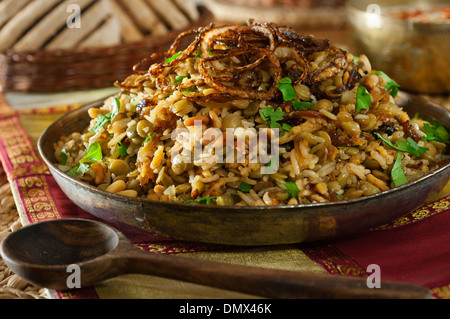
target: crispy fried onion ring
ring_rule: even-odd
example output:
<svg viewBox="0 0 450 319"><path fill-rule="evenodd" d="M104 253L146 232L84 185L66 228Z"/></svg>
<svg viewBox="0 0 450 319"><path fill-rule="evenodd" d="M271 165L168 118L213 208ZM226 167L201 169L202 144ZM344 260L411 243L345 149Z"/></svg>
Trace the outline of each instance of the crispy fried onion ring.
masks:
<svg viewBox="0 0 450 319"><path fill-rule="evenodd" d="M267 23L261 24L249 19L246 25L227 25L219 27L212 25L183 32L175 39L168 51L162 54L154 54L134 67L135 80L116 84L123 90L135 88L150 78L156 78L156 89L165 92L180 91L186 99L197 101L222 101L230 99L247 99L268 101L279 98L281 94L277 87L283 77L289 77L294 85L301 83L308 85L313 92L335 96L353 87L359 78L355 73L356 67L347 57L347 53L331 45L328 40L319 40L311 36L300 35L293 28ZM327 93L321 92L321 83L344 72L350 73L349 82ZM197 68L200 75L193 78L188 77L182 81L173 81L173 76L179 68L180 63L191 59L191 67ZM314 65L313 56L315 52L325 52L328 58L320 66ZM154 62L146 71L137 70L145 63ZM184 50L180 46L189 37L194 37ZM212 88L205 95L199 88Z"/></svg>

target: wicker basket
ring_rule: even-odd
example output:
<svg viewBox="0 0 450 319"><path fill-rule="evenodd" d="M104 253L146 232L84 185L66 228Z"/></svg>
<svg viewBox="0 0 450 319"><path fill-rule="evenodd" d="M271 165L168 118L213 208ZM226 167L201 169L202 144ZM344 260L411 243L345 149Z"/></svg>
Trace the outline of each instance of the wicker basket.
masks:
<svg viewBox="0 0 450 319"><path fill-rule="evenodd" d="M17 52L13 50L9 50L0 54L0 92L30 92L51 93L55 92L105 88L113 85L116 80L122 80L131 73L134 65L154 52L166 51L178 34L185 30L175 30L162 37L149 36L142 41L95 49L88 49L81 51L69 51L65 50L53 51ZM188 29L204 26L212 21L212 15L206 8L201 8L201 18L193 22Z"/></svg>

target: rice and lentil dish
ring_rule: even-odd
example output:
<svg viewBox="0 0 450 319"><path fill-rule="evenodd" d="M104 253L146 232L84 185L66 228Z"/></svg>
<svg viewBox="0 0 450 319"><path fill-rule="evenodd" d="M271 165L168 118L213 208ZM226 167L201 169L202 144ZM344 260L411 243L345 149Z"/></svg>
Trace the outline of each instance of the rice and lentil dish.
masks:
<svg viewBox="0 0 450 319"><path fill-rule="evenodd" d="M447 130L441 125L415 117L411 118L395 103L399 85L382 72L372 69L366 55L357 57L332 45L328 41L298 34L293 28L249 20L246 25L209 26L180 34L168 51L154 54L133 68L133 73L122 82L115 84L121 89L118 95L107 99L101 107L89 109L90 125L83 131L62 137L54 146L58 167L69 175L107 191L123 195L172 202L242 206L299 204L343 200L379 193L421 177L448 161L446 148L449 138ZM256 156L250 149L251 134L240 138L245 132L264 133L267 140L280 146L276 153L266 152L266 156ZM224 154L232 154L230 161L220 160L217 150L225 150ZM193 158L196 150L201 150L200 158ZM142 70L144 62L150 65ZM224 135L205 134L220 132Z"/></svg>

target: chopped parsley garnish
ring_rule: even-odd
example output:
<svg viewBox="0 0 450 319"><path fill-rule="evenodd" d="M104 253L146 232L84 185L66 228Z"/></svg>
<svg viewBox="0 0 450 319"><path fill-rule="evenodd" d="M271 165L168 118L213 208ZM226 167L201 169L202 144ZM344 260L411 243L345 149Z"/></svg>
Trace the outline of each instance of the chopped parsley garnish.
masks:
<svg viewBox="0 0 450 319"><path fill-rule="evenodd" d="M300 192L298 187L296 184L296 183L288 181L284 184L285 188L285 191L288 195L289 193L290 198L297 198L299 193Z"/></svg>
<svg viewBox="0 0 450 319"><path fill-rule="evenodd" d="M364 109L369 110L372 100L371 96L367 90L364 86L359 86L357 90L357 101L356 114L358 114L360 110Z"/></svg>
<svg viewBox="0 0 450 319"><path fill-rule="evenodd" d="M281 108L277 108L275 111L272 106L269 106L264 109L260 109L259 112L261 117L264 121L268 121L271 128L278 128L282 126L277 122L281 120L284 118L284 113Z"/></svg>
<svg viewBox="0 0 450 319"><path fill-rule="evenodd" d="M68 175L73 177L76 178L80 176L85 174L88 170L89 172L89 165L87 164L78 164L70 169L70 170L66 172Z"/></svg>
<svg viewBox="0 0 450 319"><path fill-rule="evenodd" d="M373 133L389 146L394 149L403 152L407 152L417 157L421 157L421 153L424 154L429 150L428 148L419 146L415 141L408 137L406 141L397 141L395 146L390 140L382 137L380 133L376 132Z"/></svg>
<svg viewBox="0 0 450 319"><path fill-rule="evenodd" d="M286 101L291 101L297 98L297 94L292 86L292 81L289 77L285 77L280 80L278 85L277 86L277 87L281 92L283 96L283 100Z"/></svg>
<svg viewBox="0 0 450 319"><path fill-rule="evenodd" d="M118 113L120 109L120 105L121 103L119 98L117 96L114 100L114 104L113 111L110 113L112 114L111 119Z"/></svg>
<svg viewBox="0 0 450 319"><path fill-rule="evenodd" d="M186 90L181 91L181 93L184 93L182 94L187 95L191 93L196 91L196 87L192 87L190 88L189 88Z"/></svg>
<svg viewBox="0 0 450 319"><path fill-rule="evenodd" d="M128 146L123 144L122 141L119 141L119 145L118 149L119 151L119 155L124 157L128 156L127 150L128 148Z"/></svg>
<svg viewBox="0 0 450 319"><path fill-rule="evenodd" d="M281 128L280 136L283 136L286 131L290 131L292 127L289 125L285 123L281 124L277 122L283 119L285 114L281 108L277 108L275 111L272 106L269 106L264 109L260 109L259 112L260 115L263 120L269 122L269 126L272 128Z"/></svg>
<svg viewBox="0 0 450 319"><path fill-rule="evenodd" d="M142 146L149 141L150 141L151 138L149 136L142 142Z"/></svg>
<svg viewBox="0 0 450 319"><path fill-rule="evenodd" d="M94 163L97 161L102 159L103 157L100 144L98 142L94 142L96 143L91 144L85 156L80 160L79 164L74 166L68 171L66 173L71 176L76 178L86 173L89 169L90 168L89 163Z"/></svg>
<svg viewBox="0 0 450 319"><path fill-rule="evenodd" d="M406 177L401 164L402 164L401 159L401 155L400 151L397 155L397 156L396 160L391 171L391 177L394 184L397 187L402 185L408 183L408 179Z"/></svg>
<svg viewBox="0 0 450 319"><path fill-rule="evenodd" d="M283 77L279 82L277 86L283 96L283 101L291 101L291 102L295 110L303 110L304 107L309 109L316 103L298 101L294 101L297 97L295 90L292 85L292 80L288 77ZM292 127L286 123L280 124L276 121L282 120L284 116L284 112L279 107L275 112L271 106L269 106L264 110L260 110L260 114L263 119L269 122L271 128L282 128L279 136L283 136L286 131L290 131Z"/></svg>
<svg viewBox="0 0 450 319"><path fill-rule="evenodd" d="M376 74L385 78L387 82L386 86L385 87L388 91L392 97L396 97L399 91L399 89L400 85L390 78L388 75L381 71L377 71Z"/></svg>
<svg viewBox="0 0 450 319"><path fill-rule="evenodd" d="M283 123L282 126L282 130L280 134L280 136L283 136L286 131L288 132L291 131L292 128L293 127L285 123Z"/></svg>
<svg viewBox="0 0 450 319"><path fill-rule="evenodd" d="M317 103L308 102L296 101L292 101L292 106L293 104L294 109L299 110L303 110L303 108L309 109Z"/></svg>
<svg viewBox="0 0 450 319"><path fill-rule="evenodd" d="M195 56L194 57L194 58L198 58L202 55L201 54L200 48L197 48L197 51Z"/></svg>
<svg viewBox="0 0 450 319"><path fill-rule="evenodd" d="M90 130L95 133L99 131L105 124L110 122L118 113L120 109L120 99L116 97L114 100L114 105L113 109L110 113L106 114L98 114L95 126Z"/></svg>
<svg viewBox="0 0 450 319"><path fill-rule="evenodd" d="M178 76L174 79L173 83L177 83L182 82L184 78L190 78L190 75L180 75L182 76Z"/></svg>
<svg viewBox="0 0 450 319"><path fill-rule="evenodd" d="M267 164L267 166L265 169L265 174L273 174L277 171L278 165L278 157L274 156L273 155Z"/></svg>
<svg viewBox="0 0 450 319"><path fill-rule="evenodd" d="M200 203L205 202L205 204L210 205L212 202L212 200L217 198L217 196L215 197L205 197L197 199L192 200L188 200L184 202L186 204L195 202Z"/></svg>
<svg viewBox="0 0 450 319"><path fill-rule="evenodd" d="M416 142L409 137L408 136L407 141L397 141L397 143L396 143L400 150L405 150L403 151L408 152L417 157L421 157L421 154L425 154L429 149L428 148L419 146Z"/></svg>
<svg viewBox="0 0 450 319"><path fill-rule="evenodd" d="M423 127L424 133L427 135L424 138L425 141L434 141L443 143L447 144L450 142L449 135L449 134L445 127L433 121L426 121L429 123L424 123Z"/></svg>
<svg viewBox="0 0 450 319"><path fill-rule="evenodd" d="M150 139L154 136L154 132L153 132L148 136L146 138L142 143L142 145L143 145L149 141L150 141Z"/></svg>
<svg viewBox="0 0 450 319"><path fill-rule="evenodd" d="M170 63L182 54L182 51L179 51L169 58L166 59L165 63L169 64Z"/></svg>
<svg viewBox="0 0 450 319"><path fill-rule="evenodd" d="M68 157L67 151L63 149L60 154L59 156L60 158L60 162L63 166L64 165L67 163Z"/></svg>
<svg viewBox="0 0 450 319"><path fill-rule="evenodd" d="M86 154L80 161L80 163L84 164L89 163L93 163L102 159L103 157L101 147L99 143L98 142L94 142L96 143L91 144Z"/></svg>
<svg viewBox="0 0 450 319"><path fill-rule="evenodd" d="M239 186L238 188L240 191L248 193L252 188L253 186L249 184L242 182Z"/></svg>
<svg viewBox="0 0 450 319"><path fill-rule="evenodd" d="M375 132L373 133L377 136L390 147L398 151L396 160L391 171L391 177L394 184L397 187L402 185L408 183L408 179L406 177L401 164L402 164L401 160L402 152L406 152L411 154L414 156L419 157L424 154L429 150L428 148L419 146L414 140L408 137L406 141L397 141L395 145L389 140L382 137L380 133Z"/></svg>
<svg viewBox="0 0 450 319"><path fill-rule="evenodd" d="M98 114L97 119L95 126L90 130L93 132L98 132L106 123L110 122L111 119L110 114L105 114L107 115L102 114Z"/></svg>

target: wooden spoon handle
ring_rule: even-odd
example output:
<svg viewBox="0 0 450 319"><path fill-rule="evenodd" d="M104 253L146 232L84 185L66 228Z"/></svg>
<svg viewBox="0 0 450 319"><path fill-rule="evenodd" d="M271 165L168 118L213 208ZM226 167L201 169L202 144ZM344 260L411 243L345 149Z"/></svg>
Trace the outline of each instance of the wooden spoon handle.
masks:
<svg viewBox="0 0 450 319"><path fill-rule="evenodd" d="M361 278L272 269L214 262L188 258L148 253L139 252L129 253L126 272L146 274L188 282L269 298L295 299L322 298L330 299L337 298L344 299L348 298L379 299L427 299L431 297L430 293L425 287L393 282L381 282L381 288L368 288L366 280Z"/></svg>

